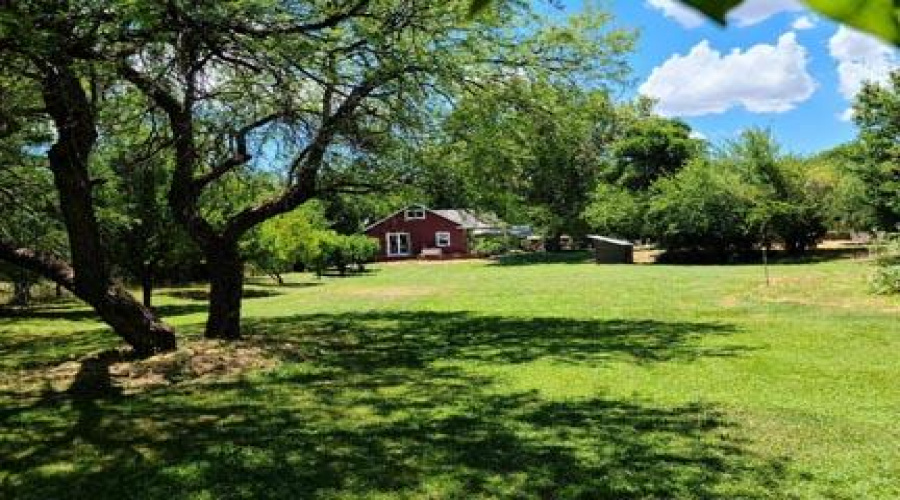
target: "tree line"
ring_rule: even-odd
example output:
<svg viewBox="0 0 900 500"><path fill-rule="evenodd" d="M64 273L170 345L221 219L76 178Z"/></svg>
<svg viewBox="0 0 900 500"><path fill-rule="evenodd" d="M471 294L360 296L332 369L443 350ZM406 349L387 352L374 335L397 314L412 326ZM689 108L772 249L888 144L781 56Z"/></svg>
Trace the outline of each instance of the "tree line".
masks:
<svg viewBox="0 0 900 500"><path fill-rule="evenodd" d="M887 84L867 84L854 104L854 116L860 131L858 139L830 150L808 155L791 154L767 129L751 128L732 139L713 144L694 133L685 122L655 114L652 101L613 102L606 91L516 79L461 100L442 120L439 127L415 158L422 181L410 190L408 198L440 206L466 206L494 212L512 224L532 224L551 250L558 248L561 234L581 241L589 233L650 242L665 250L664 259L725 261L746 258L764 248L777 247L794 256L808 252L830 231L843 234L896 231L900 218L900 175L895 144L900 137L896 122L900 75L895 74Z"/></svg>

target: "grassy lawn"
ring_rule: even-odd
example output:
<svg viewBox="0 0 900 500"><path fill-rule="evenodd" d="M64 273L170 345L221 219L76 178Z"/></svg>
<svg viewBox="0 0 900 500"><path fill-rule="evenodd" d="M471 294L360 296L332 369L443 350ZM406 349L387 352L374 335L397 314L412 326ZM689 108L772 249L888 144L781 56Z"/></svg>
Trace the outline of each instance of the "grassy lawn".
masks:
<svg viewBox="0 0 900 500"><path fill-rule="evenodd" d="M541 498L899 498L900 487L900 299L875 297L866 294L867 263L851 260L772 267L773 284L766 288L761 267L600 266L569 259L563 262L510 261L505 265L482 262L382 265L366 276L318 280L294 274L285 288L256 284L245 304L247 341L278 358L277 366L228 376L190 380L102 397L74 394L35 378L43 369L121 344L87 311L73 304L46 306L27 316L0 315L0 499L92 498L216 499L223 498ZM197 338L204 320L202 290L161 290L160 310L190 338Z"/></svg>

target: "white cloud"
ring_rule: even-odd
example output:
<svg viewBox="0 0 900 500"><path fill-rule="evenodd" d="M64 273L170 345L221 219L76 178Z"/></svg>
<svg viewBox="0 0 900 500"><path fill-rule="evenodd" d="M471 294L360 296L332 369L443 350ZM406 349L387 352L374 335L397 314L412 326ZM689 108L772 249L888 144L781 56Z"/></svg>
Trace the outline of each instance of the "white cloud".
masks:
<svg viewBox="0 0 900 500"><path fill-rule="evenodd" d="M657 110L667 116L695 116L725 112L735 107L741 106L753 113L777 113L789 111L812 95L817 85L807 70L807 50L797 42L795 33L789 32L781 36L776 45L759 44L742 51L738 49L724 55L711 47L709 42L705 40L693 47L687 55L674 55L653 71L646 82L641 85L639 92L658 101Z"/></svg>
<svg viewBox="0 0 900 500"><path fill-rule="evenodd" d="M647 0L647 5L662 12L664 16L673 19L684 27L690 29L698 27L703 24L706 20L704 16L695 10L680 3L675 0Z"/></svg>
<svg viewBox="0 0 900 500"><path fill-rule="evenodd" d="M794 12L804 9L803 5L797 0L747 0L729 14L729 18L733 20L740 26L751 26L762 22L773 16L786 12Z"/></svg>
<svg viewBox="0 0 900 500"><path fill-rule="evenodd" d="M839 79L839 89L842 95L849 100L853 100L865 81L884 82L891 71L900 65L895 49L873 37L842 26L829 41L829 48L831 56L836 60Z"/></svg>
<svg viewBox="0 0 900 500"><path fill-rule="evenodd" d="M812 29L816 27L816 20L812 17L807 15L803 15L796 18L792 24L792 28L795 30L808 30Z"/></svg>

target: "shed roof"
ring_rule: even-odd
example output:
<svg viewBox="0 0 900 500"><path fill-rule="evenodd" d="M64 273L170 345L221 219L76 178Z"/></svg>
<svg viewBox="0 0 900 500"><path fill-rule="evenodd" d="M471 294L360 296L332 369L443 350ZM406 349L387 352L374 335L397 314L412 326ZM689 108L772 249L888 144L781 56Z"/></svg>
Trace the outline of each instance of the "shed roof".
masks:
<svg viewBox="0 0 900 500"><path fill-rule="evenodd" d="M622 246L626 246L633 247L634 245L633 243L628 241L617 239L596 235L588 235L588 238L592 240L601 241L615 245Z"/></svg>

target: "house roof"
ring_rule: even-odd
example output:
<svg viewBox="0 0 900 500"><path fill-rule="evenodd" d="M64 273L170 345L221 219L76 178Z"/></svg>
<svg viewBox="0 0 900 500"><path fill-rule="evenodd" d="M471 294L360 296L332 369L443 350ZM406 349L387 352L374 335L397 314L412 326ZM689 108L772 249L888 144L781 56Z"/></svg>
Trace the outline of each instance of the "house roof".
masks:
<svg viewBox="0 0 900 500"><path fill-rule="evenodd" d="M384 222L405 211L411 209L423 209L449 221L458 224L461 229L472 230L491 230L502 226L502 222L494 214L479 214L467 209L447 209L437 210L429 209L422 205L410 205L394 212L387 216L365 227L365 231L377 226Z"/></svg>
<svg viewBox="0 0 900 500"><path fill-rule="evenodd" d="M495 216L475 213L470 210L464 209L445 209L441 210L429 210L442 217L458 224L464 229L490 229L497 228L501 223Z"/></svg>
<svg viewBox="0 0 900 500"><path fill-rule="evenodd" d="M631 242L617 239L596 235L588 235L588 238L592 240L603 241L612 244L620 246L627 246L632 247L635 245Z"/></svg>

